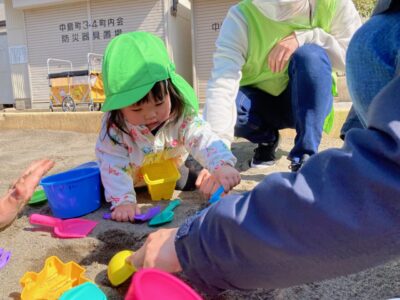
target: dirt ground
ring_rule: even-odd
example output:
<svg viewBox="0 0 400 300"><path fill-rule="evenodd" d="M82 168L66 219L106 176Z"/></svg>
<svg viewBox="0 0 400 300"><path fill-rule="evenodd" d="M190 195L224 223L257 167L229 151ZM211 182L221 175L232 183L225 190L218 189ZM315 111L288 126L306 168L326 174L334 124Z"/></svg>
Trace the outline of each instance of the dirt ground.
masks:
<svg viewBox="0 0 400 300"><path fill-rule="evenodd" d="M28 216L32 213L52 214L46 204L41 206L27 207L13 225L0 232L0 248L11 250L12 256L8 265L0 271L0 299L19 299L22 289L18 282L26 271L40 272L47 257L55 255L65 262L73 260L86 268L86 275L97 284L105 292L109 299L122 299L128 287L128 283L116 288L111 287L106 275L107 263L116 252L125 249L137 249L144 241L146 236L153 230L145 224L120 223L102 220L101 215L109 209L106 203L99 210L85 217L100 222L88 238L80 239L60 239L53 237L50 231L34 229L28 222ZM86 134L71 132L36 130L1 130L0 135L0 195L6 191L10 183L32 160L48 157L56 161L56 165L50 174L61 172L85 162L94 160L94 145L97 138L96 134ZM322 282L307 284L285 289L269 290L259 290L251 292L230 291L214 297L204 295L205 299L223 300L228 299L367 299L388 299L400 295L400 270L399 261L394 261L382 266L359 273ZM239 161L238 166L242 175L242 183L236 188L235 192L247 191L256 185L268 173L279 171L288 171L288 162L286 157L292 145L292 137L286 137L281 140L278 153L279 160L276 166L269 169L255 170L248 168L248 160L252 157L254 145L239 139L232 147ZM175 196L180 197L184 202L175 211L176 216L173 222L163 227L175 227L182 223L185 218L200 209L204 204L197 192L176 192ZM324 137L320 150L332 147L340 147L343 143L338 139ZM139 201L143 207L154 205L145 191L138 195ZM165 206L166 201L160 203Z"/></svg>

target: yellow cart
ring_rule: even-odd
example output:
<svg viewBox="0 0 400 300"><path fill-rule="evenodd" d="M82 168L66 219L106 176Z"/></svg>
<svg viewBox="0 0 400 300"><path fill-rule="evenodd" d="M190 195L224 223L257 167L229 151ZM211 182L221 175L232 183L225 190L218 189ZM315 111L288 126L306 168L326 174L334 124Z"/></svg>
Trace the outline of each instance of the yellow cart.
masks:
<svg viewBox="0 0 400 300"><path fill-rule="evenodd" d="M100 110L101 106L105 99L101 71L102 59L102 55L93 53L88 53L87 58L88 66L87 70L73 70L72 61L52 58L47 59L48 76L50 91L50 110L53 111L55 106L61 106L63 111L75 111L78 104L79 105L88 105L89 110L92 111L96 109Z"/></svg>

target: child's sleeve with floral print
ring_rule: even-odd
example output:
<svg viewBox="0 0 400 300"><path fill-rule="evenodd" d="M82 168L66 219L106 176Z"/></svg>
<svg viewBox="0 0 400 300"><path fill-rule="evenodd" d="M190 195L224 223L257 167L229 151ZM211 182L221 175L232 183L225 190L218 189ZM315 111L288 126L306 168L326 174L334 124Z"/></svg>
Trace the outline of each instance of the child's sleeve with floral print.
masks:
<svg viewBox="0 0 400 300"><path fill-rule="evenodd" d="M122 204L132 203L136 203L136 192L135 194L133 179L129 173L130 167L130 163L128 149L129 148L123 141L121 133L113 128L110 129L110 134L118 143L114 141L106 134L104 123L96 144L96 155L100 166L101 178L105 191L105 195L106 201L111 203L111 210Z"/></svg>
<svg viewBox="0 0 400 300"><path fill-rule="evenodd" d="M180 125L180 134L186 148L193 157L204 167L213 172L221 166L227 164L234 166L236 162L236 158L225 144L211 129L208 123L199 116L186 116Z"/></svg>

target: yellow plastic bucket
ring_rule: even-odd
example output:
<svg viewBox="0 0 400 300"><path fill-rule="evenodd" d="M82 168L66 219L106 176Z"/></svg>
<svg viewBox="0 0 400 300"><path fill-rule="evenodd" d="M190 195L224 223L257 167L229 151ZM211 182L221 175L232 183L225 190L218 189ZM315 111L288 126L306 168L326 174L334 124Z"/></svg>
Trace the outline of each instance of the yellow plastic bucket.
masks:
<svg viewBox="0 0 400 300"><path fill-rule="evenodd" d="M153 201L163 200L167 200L171 199L174 191L177 180L181 177L173 161L169 160L166 160L161 162L152 164L146 165L141 168L141 171L148 188L151 197Z"/></svg>

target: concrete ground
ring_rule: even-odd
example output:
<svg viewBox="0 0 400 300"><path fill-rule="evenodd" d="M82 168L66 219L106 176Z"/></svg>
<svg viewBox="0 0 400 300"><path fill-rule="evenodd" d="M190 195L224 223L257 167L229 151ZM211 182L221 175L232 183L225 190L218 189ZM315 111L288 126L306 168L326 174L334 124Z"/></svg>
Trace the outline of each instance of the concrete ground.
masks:
<svg viewBox="0 0 400 300"><path fill-rule="evenodd" d="M137 249L144 242L145 238L153 229L144 224L123 224L100 219L103 213L108 210L108 205L104 203L99 210L84 217L100 222L88 238L64 240L56 238L47 230L35 228L28 223L28 216L32 213L52 214L46 203L41 206L31 206L26 208L21 215L11 226L0 232L0 247L12 251L12 257L8 265L0 271L0 299L19 299L22 289L18 282L26 271L40 272L46 258L56 254L64 263L72 260L85 267L87 277L94 281L107 295L109 299L122 299L128 287L128 283L116 288L111 287L106 275L106 269L109 259L117 252L124 249ZM48 157L56 161L56 165L50 174L58 173L94 159L94 146L97 136L95 129L102 115L94 113L74 113L70 114L54 113L46 120L45 116L28 114L24 117L19 113L20 117L6 113L0 116L0 160L2 164L0 171L0 195L6 191L10 182L33 160L44 157ZM381 266L355 274L321 282L311 283L286 289L266 290L259 290L251 292L242 292L230 291L214 297L204 295L205 299L224 300L255 299L294 299L298 300L309 299L388 299L400 295L400 261L394 261ZM268 169L249 169L248 161L252 156L254 146L243 140L237 140L233 145L233 150L239 161L238 166L242 176L242 183L236 187L234 192L248 191L270 173L280 171L288 171L287 155L293 144L293 131L283 131L278 153L279 160L275 166ZM187 216L191 215L206 205L196 192L176 192L175 196L180 197L184 203L176 209L175 221L163 227L179 226ZM341 147L342 142L335 134L324 136L319 150L335 147ZM138 197L142 208L154 205L146 192L140 192ZM57 130L39 129L46 126ZM75 126L78 130L73 131L70 126ZM63 127L70 130L64 132ZM164 200L161 205L167 205ZM340 123L334 130L338 130Z"/></svg>

